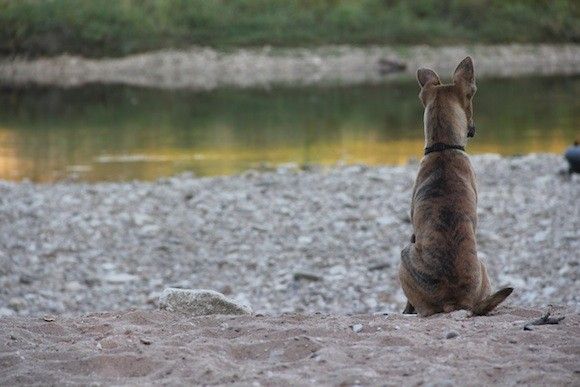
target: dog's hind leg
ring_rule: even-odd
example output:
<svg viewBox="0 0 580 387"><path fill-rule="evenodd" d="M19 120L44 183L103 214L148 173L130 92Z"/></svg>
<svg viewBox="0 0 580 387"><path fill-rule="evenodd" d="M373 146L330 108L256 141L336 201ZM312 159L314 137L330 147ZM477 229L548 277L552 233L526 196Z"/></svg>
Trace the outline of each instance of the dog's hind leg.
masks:
<svg viewBox="0 0 580 387"><path fill-rule="evenodd" d="M401 263L399 269L399 279L404 293L408 300L407 306L403 313L412 313L414 312L423 316L427 316L440 311L438 307L433 302L433 297L439 283L438 279L432 276L421 264L421 260L416 248L416 244L410 244L401 251Z"/></svg>

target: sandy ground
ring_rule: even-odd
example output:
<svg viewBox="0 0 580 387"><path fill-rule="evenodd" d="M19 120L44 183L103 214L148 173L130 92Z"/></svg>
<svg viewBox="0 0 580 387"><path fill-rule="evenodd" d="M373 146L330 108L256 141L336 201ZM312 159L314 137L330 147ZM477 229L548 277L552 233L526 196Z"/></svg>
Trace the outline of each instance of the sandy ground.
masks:
<svg viewBox="0 0 580 387"><path fill-rule="evenodd" d="M147 53L121 58L88 59L80 57L64 56L31 60L16 58L0 60L0 85L24 85L29 84L75 86L91 83L105 83L137 85L150 87L183 88L198 90L207 90L219 87L268 87L274 85L294 86L336 84L349 85L365 83L379 83L395 77L414 77L417 67L424 66L435 68L442 75L449 75L460 60L469 55L474 56L479 77L492 76L496 77L530 75L572 75L580 73L580 44L558 45L513 45L431 47L427 46L385 47L367 47L333 46L313 48L246 48L225 52L203 47L195 47L183 51L170 50Z"/></svg>
<svg viewBox="0 0 580 387"><path fill-rule="evenodd" d="M492 316L472 318L462 311L425 318L399 315L310 315L286 314L275 316L223 316L189 317L162 311L135 311L96 313L72 317L56 317L51 321L36 317L8 317L0 319L0 385L35 384L132 385L167 384L308 385L416 385L436 386L459 385L580 385L580 316L569 310L554 307L553 314L567 317L558 325L542 325L525 332L523 325L541 315L541 310L501 307ZM362 327L357 333L351 327L361 323Z"/></svg>

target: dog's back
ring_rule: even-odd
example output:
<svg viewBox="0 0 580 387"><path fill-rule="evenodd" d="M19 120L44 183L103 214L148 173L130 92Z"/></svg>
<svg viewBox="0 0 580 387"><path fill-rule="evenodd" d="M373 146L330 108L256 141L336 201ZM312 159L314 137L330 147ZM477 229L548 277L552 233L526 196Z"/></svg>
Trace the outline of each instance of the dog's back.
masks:
<svg viewBox="0 0 580 387"><path fill-rule="evenodd" d="M468 157L461 150L449 150L428 155L423 159L416 181L412 201L412 222L415 234L414 255L421 258L413 260L409 251L402 255L402 264L411 275L419 280L417 284L423 292L428 293L430 307L436 312L465 308L470 309L475 302L470 295L481 286L480 264L477 258L475 232L477 222L475 177ZM489 293L489 286L481 291Z"/></svg>

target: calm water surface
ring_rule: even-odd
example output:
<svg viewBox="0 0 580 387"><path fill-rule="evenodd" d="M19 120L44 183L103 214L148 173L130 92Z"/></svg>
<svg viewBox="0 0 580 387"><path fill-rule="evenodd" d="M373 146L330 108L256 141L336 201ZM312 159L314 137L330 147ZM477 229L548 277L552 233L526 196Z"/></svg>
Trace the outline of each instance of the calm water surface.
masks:
<svg viewBox="0 0 580 387"><path fill-rule="evenodd" d="M191 170L198 175L218 175L235 173L248 169L290 162L301 164L314 163L328 165L337 163L404 164L412 157L420 157L423 149L422 110L417 97L418 88L414 80L379 86L253 90L222 90L210 92L173 91L118 87L93 86L75 89L39 88L20 90L0 89L0 179L19 180L24 178L44 182L74 177L90 181L144 179L149 180ZM475 118L478 129L477 136L469 145L469 153L494 152L509 155L533 152L561 152L575 139L579 139L580 77L481 80L475 100Z"/></svg>

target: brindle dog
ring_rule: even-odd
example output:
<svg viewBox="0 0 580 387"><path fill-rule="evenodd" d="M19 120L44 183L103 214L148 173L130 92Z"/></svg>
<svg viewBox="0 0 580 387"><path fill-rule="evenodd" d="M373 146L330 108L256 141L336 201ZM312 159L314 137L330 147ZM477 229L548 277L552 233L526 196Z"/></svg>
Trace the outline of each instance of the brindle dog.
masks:
<svg viewBox="0 0 580 387"><path fill-rule="evenodd" d="M513 288L505 288L491 295L491 286L485 265L477 256L476 248L477 202L476 179L469 159L464 150L468 137L475 136L475 127L473 122L472 99L476 91L474 69L472 59L468 56L458 65L453 75L453 84L443 85L435 71L423 68L418 70L417 78L421 88L419 96L424 107L425 156L422 160L413 190L411 213L414 234L409 245L402 251L399 277L404 292L408 300L404 313L417 313L422 316L462 309L467 309L478 315L485 315L511 294Z"/></svg>

